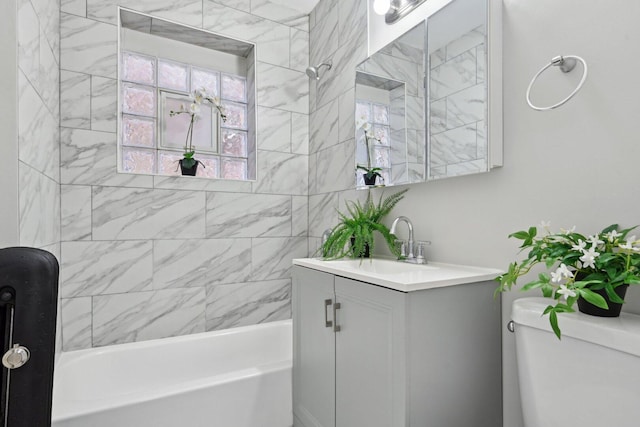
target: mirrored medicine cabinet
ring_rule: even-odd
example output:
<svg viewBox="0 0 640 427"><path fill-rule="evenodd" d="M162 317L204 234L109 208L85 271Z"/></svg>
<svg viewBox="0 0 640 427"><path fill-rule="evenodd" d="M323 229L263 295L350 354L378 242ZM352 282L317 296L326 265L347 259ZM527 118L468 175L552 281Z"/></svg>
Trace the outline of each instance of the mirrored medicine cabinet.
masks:
<svg viewBox="0 0 640 427"><path fill-rule="evenodd" d="M355 91L356 97L355 109L356 169L356 187L365 188L363 168L379 168L376 185L399 185L417 183L458 176L487 172L502 165L502 73L501 0L453 0L447 5L377 52L356 67Z"/></svg>

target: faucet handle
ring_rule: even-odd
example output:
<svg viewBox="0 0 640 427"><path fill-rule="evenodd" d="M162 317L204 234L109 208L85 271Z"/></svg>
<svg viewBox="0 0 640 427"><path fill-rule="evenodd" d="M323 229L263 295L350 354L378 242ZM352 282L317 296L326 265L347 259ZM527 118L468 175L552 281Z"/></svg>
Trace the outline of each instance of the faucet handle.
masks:
<svg viewBox="0 0 640 427"><path fill-rule="evenodd" d="M400 239L397 239L393 242L395 242L397 248L399 248L400 253L400 257L398 258L403 258L407 256L406 252L406 248L407 242L404 240Z"/></svg>
<svg viewBox="0 0 640 427"><path fill-rule="evenodd" d="M426 262L425 259L424 252L424 248L426 245L430 245L432 243L429 241L417 241L416 244L417 248L417 252L416 259L420 261Z"/></svg>

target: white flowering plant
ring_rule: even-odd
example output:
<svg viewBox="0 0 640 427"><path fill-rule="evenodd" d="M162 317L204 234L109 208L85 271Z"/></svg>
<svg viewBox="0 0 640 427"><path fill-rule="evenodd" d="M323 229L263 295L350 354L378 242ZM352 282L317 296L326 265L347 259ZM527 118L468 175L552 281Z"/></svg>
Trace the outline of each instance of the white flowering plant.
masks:
<svg viewBox="0 0 640 427"><path fill-rule="evenodd" d="M620 230L617 224L611 225L595 235L586 236L576 232L574 228L556 233L551 232L548 223L543 223L544 234L539 237L537 226L508 235L522 241L521 250L529 250L527 257L520 262L514 262L509 265L508 271L495 279L501 283L495 293L511 290L518 278L527 274L536 264L543 263L549 271L541 273L533 280L523 285L522 290L540 289L544 297L556 299L555 305L549 305L542 314L548 314L551 326L557 337L561 339L561 331L558 325L557 313L574 312L573 305L580 298L597 307L604 309L609 309L606 299L596 291L603 291L612 303L625 303L614 290L620 286L640 284L640 240L629 234L635 227Z"/></svg>
<svg viewBox="0 0 640 427"><path fill-rule="evenodd" d="M358 129L362 130L364 133L366 150L367 160L367 166L359 165L356 166L356 170L359 169L364 171L364 174L368 180L375 179L375 177L382 177L380 174L381 168L377 167L372 167L371 162L370 144L370 140L372 140L380 142L380 139L375 137L371 135L371 126L364 116L362 116L357 124Z"/></svg>
<svg viewBox="0 0 640 427"><path fill-rule="evenodd" d="M223 122L226 122L227 118L223 107L219 98L209 94L203 87L202 89L196 89L191 95L192 102L187 106L181 103L179 111L170 110L169 116L172 117L183 114L190 114L190 122L186 136L183 158L181 162L182 166L188 169L192 168L198 161L194 159L195 151L193 144L193 132L194 122L198 119L200 112L200 107L203 103L207 102L213 105L218 111Z"/></svg>

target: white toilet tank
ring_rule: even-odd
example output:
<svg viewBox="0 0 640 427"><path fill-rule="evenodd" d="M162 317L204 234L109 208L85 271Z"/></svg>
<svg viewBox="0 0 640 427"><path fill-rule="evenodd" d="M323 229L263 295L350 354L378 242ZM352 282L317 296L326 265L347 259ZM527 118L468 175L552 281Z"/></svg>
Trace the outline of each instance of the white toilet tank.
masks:
<svg viewBox="0 0 640 427"><path fill-rule="evenodd" d="M543 298L523 298L514 301L512 313L515 329L518 372L525 427L640 427L640 316L623 313L619 318L603 318L586 315L579 312L559 315L559 325L562 332L562 340L558 340L551 330L548 316L540 316L544 309L556 301Z"/></svg>

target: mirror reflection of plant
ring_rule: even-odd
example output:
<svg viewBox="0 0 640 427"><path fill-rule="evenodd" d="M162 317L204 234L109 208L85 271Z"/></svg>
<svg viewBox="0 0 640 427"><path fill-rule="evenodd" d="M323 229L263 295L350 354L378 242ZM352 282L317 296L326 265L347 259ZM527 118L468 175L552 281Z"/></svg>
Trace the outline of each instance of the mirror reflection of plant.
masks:
<svg viewBox="0 0 640 427"><path fill-rule="evenodd" d="M192 101L187 108L184 104L180 104L180 108L178 111L170 110L169 116L172 117L182 114L186 114L190 115L190 121L186 136L183 158L181 165L188 169L193 167L198 161L194 159L195 151L192 140L194 123L199 117L200 111L200 107L203 103L207 102L215 106L218 111L223 122L226 122L227 117L224 112L224 108L219 98L208 94L204 88L194 90L190 97Z"/></svg>
<svg viewBox="0 0 640 427"><path fill-rule="evenodd" d="M372 179L375 177L381 177L383 176L379 173L382 169L379 167L372 167L371 163L370 140L379 141L377 142L381 143L380 139L370 134L371 129L371 125L366 119L363 115L358 122L358 129L362 130L364 134L365 140L367 163L366 167L361 165L357 165L356 168L365 171L365 175L367 179Z"/></svg>
<svg viewBox="0 0 640 427"><path fill-rule="evenodd" d="M544 263L551 274L542 273L535 279L525 284L521 290L540 289L544 297L556 299L557 303L546 308L543 314L548 314L552 328L557 337L561 337L557 314L565 312L574 312L572 306L580 297L589 303L603 309L609 308L605 299L595 291L604 290L612 303L625 303L614 291L618 286L640 284L640 240L627 234L636 227L620 230L615 223L595 235L587 237L573 230L564 230L559 233L550 233L548 224L542 223L547 235L540 237L535 227L513 233L509 236L523 241L520 249L531 249L526 258L519 263L515 262L510 264L507 272L495 279L501 283L495 293L511 290L518 278L528 273L535 264Z"/></svg>
<svg viewBox="0 0 640 427"><path fill-rule="evenodd" d="M401 254L395 244L396 238L385 225L381 223L382 219L387 216L408 190L404 189L385 198L383 192L380 196L378 203L374 203L370 192L365 202L355 201L346 201L348 215L338 211L340 223L332 229L330 235L322 247L322 255L324 259L331 260L347 257L352 258L363 258L367 247L372 254L374 247L374 232L381 233L391 252L397 257Z"/></svg>

